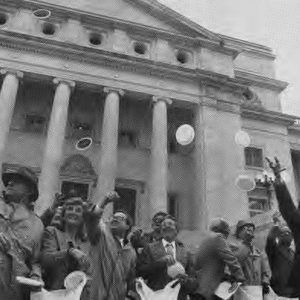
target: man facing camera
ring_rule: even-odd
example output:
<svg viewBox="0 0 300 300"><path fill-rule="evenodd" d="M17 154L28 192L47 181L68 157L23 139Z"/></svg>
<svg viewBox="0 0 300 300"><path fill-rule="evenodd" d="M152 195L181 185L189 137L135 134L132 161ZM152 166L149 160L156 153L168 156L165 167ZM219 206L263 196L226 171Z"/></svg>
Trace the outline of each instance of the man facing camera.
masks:
<svg viewBox="0 0 300 300"><path fill-rule="evenodd" d="M192 265L190 253L188 252L183 243L177 240L178 228L176 220L171 216L166 216L161 224L161 240L146 245L141 254L138 260L137 267L137 274L147 280L150 288L154 290L159 290L164 288L166 284L173 280L173 276L181 281L181 287L178 299L181 300L186 299L187 296L195 291L197 287L197 283L196 279L192 274ZM174 270L179 262L182 266L182 270L177 273L176 269L173 275L172 267Z"/></svg>

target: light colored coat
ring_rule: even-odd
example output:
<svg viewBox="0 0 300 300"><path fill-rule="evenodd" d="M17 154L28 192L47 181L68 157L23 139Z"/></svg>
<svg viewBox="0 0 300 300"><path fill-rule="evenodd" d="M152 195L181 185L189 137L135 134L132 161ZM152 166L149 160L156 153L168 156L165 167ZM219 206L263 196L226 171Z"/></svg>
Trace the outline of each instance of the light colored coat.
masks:
<svg viewBox="0 0 300 300"><path fill-rule="evenodd" d="M87 224L89 236L93 236L92 240L91 255L93 270L90 291L90 300L120 300L125 299L129 287L133 287L135 275L136 255L135 251L132 246L128 243L122 248L119 241L114 238L109 227L104 223L101 220L99 225Z"/></svg>
<svg viewBox="0 0 300 300"><path fill-rule="evenodd" d="M241 266L245 276L246 280L244 285L262 285L262 283L270 284L271 271L269 265L267 256L265 252L260 250L256 247L254 245L248 246L241 242L229 245L237 258Z"/></svg>

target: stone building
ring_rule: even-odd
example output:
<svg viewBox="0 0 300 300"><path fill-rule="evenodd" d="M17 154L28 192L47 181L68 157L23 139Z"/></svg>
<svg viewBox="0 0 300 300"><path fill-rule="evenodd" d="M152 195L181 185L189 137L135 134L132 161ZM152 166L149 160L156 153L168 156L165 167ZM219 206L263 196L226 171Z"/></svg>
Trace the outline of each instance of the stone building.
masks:
<svg viewBox="0 0 300 300"><path fill-rule="evenodd" d="M264 169L264 156L278 156L291 174L290 188L296 199L295 177L299 176L300 131L294 125L294 118L281 112L280 94L288 84L275 78L274 56L268 47L211 32L154 0L0 0L0 64L2 79L0 98L0 158L4 168L13 168L19 164L30 166L39 174L40 197L36 205L38 214L50 205L56 192L74 189L82 196L97 201L105 192L116 188L123 198L114 206L126 208L140 226L147 227L154 211L168 210L178 218L183 230L196 233L205 228L209 220L216 216L225 216L232 224L242 218L253 217L263 224L268 218L273 195L267 184L258 184L255 190L248 193L237 188L235 181L239 174L260 175ZM195 141L187 146L180 146L175 139L175 131L181 124L191 124L195 130ZM251 136L251 144L246 149L235 142L235 135L241 129ZM77 143L82 137L91 137L92 144L86 149L79 149Z"/></svg>

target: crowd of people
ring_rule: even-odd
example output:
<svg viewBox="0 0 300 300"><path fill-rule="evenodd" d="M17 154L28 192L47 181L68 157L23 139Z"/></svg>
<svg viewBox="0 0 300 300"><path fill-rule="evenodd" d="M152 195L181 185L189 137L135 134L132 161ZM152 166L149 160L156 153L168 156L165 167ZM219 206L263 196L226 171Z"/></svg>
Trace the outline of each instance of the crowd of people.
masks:
<svg viewBox="0 0 300 300"><path fill-rule="evenodd" d="M152 290L159 290L175 279L180 285L178 300L197 300L216 299L215 291L222 281L227 281L233 284L240 283L246 286L261 286L263 294L268 294L271 288L280 296L291 298L300 296L300 232L300 209L295 207L288 190L280 175L282 169L277 158L274 162L268 161L276 177L274 184L280 212L285 221L285 225L281 224L277 215L274 216L274 224L268 235L265 249L259 249L254 245L255 231L255 223L242 220L237 223L234 235L229 238L231 231L228 222L221 218L214 219L210 224L209 229L201 240L198 248L192 255L187 247L178 238L179 228L176 219L166 212L158 212L153 216L151 228L149 232L134 228L132 220L127 212L121 210L115 211L109 221L103 221L103 214L108 204L118 200L118 194L112 190L99 204L88 203L73 192L67 195L57 195L53 205L39 218L34 212L34 203L38 197L37 178L33 171L25 167L14 170L8 170L2 173L2 180L5 187L0 203L0 300L28 300L34 288L26 285L21 285L16 278L21 276L37 280L48 290L64 289L64 278L72 272L78 270L85 272L89 279L81 296L81 300L113 300L140 299L136 291L136 278L141 277ZM295 251L291 246L294 239Z"/></svg>

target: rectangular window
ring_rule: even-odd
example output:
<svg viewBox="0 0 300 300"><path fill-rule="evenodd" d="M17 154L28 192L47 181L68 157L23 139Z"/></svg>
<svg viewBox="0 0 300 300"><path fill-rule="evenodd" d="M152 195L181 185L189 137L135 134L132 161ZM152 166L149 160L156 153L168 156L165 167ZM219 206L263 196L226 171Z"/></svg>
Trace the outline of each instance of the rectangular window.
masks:
<svg viewBox="0 0 300 300"><path fill-rule="evenodd" d="M250 217L252 217L258 214L261 214L270 210L270 206L269 202L267 198L255 198L249 197L249 209Z"/></svg>
<svg viewBox="0 0 300 300"><path fill-rule="evenodd" d="M137 136L136 132L129 130L121 130L119 133L119 142L118 142L120 146L127 147L132 147L136 148L137 146Z"/></svg>
<svg viewBox="0 0 300 300"><path fill-rule="evenodd" d="M245 151L245 158L246 166L257 167L263 168L263 153L262 149L253 147L246 147L244 151Z"/></svg>
<svg viewBox="0 0 300 300"><path fill-rule="evenodd" d="M46 122L44 117L39 115L26 115L25 118L25 130L28 132L43 133L44 131Z"/></svg>

